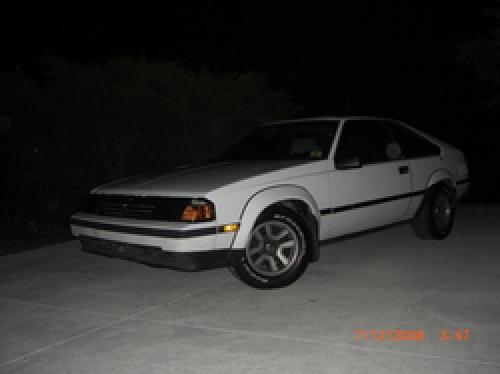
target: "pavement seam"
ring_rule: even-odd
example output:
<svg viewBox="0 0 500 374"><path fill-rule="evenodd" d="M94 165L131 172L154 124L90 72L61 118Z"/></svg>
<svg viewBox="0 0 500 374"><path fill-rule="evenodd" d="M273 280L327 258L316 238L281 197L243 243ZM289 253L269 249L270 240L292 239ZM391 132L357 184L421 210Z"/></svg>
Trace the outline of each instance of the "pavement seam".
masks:
<svg viewBox="0 0 500 374"><path fill-rule="evenodd" d="M291 341L305 343L314 344L324 346L333 346L353 350L380 353L407 356L431 360L437 359L455 362L488 366L500 367L500 362L478 360L472 359L464 359L456 357L451 357L436 355L430 355L406 351L397 351L393 350L358 346L353 344L325 341L314 339L309 339L285 335L273 334L243 330L239 330L220 327L215 327L199 325L195 325L184 323L171 322L160 320L133 317L132 320L148 322L171 326L182 327L204 330L237 335L244 335Z"/></svg>
<svg viewBox="0 0 500 374"><path fill-rule="evenodd" d="M2 298L2 302L3 301L11 303L16 303L28 305L36 306L57 311L79 312L80 313L108 317L122 318L127 316L107 313L96 312L80 309L71 308L67 307L60 307L47 304L23 300L7 298Z"/></svg>
<svg viewBox="0 0 500 374"><path fill-rule="evenodd" d="M220 286L223 283L227 282L230 279L226 278L211 285L197 289L178 297L175 299L168 302L149 307L135 313L122 317L117 320L100 325L80 333L58 341L56 342L29 352L10 360L0 363L0 369L17 363L25 360L33 356L63 345L71 342L83 337L102 330L122 323L131 320L135 320L142 314L164 306L174 304L184 299L209 289Z"/></svg>

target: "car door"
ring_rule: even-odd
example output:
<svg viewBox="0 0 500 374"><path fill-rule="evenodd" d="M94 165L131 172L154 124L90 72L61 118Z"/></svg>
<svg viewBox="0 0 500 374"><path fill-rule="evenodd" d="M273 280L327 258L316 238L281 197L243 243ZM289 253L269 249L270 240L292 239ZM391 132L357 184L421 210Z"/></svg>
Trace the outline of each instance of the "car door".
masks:
<svg viewBox="0 0 500 374"><path fill-rule="evenodd" d="M441 149L438 145L418 134L411 128L401 123L391 120L385 120L384 125L388 130L395 141L401 146L402 152L402 157L408 162L412 175L412 187L413 195L407 218L410 218L414 216L423 198L430 176L442 165L441 158Z"/></svg>
<svg viewBox="0 0 500 374"><path fill-rule="evenodd" d="M334 156L335 167L330 174L331 208L322 212L328 222L330 236L336 236L356 232L392 223L402 219L407 211L410 199L409 194L411 190L411 178L408 162L401 158L401 149L391 136L381 121L364 120L348 120L344 122Z"/></svg>

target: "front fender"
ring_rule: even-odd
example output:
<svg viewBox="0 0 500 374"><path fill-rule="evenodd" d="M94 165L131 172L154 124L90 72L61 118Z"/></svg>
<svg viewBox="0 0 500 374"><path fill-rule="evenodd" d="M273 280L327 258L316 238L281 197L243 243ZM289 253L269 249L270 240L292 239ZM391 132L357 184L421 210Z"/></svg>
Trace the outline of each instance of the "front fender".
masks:
<svg viewBox="0 0 500 374"><path fill-rule="evenodd" d="M246 247L251 230L259 216L266 208L281 201L290 200L297 200L301 201L307 205L319 224L320 218L320 213L316 202L312 195L304 188L296 185L279 185L265 188L254 193L246 202L240 214L240 227L233 241L232 248L238 249Z"/></svg>

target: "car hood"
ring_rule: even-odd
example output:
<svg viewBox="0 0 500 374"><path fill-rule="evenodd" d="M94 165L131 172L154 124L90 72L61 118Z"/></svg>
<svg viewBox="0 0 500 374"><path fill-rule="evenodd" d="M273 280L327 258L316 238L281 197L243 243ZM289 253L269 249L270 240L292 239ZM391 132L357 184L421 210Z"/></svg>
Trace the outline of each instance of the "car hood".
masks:
<svg viewBox="0 0 500 374"><path fill-rule="evenodd" d="M285 160L283 161L249 161L223 162L194 167L182 168L167 174L156 175L146 174L115 181L96 188L91 192L95 193L112 194L157 195L182 196L202 196L218 188L265 174L300 165L309 162L302 160Z"/></svg>

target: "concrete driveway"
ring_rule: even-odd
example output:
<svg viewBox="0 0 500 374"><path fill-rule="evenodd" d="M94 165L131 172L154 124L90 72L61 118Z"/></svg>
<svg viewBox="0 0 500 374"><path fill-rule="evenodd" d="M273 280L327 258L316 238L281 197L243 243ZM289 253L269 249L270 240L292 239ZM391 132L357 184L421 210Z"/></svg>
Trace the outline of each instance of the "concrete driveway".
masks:
<svg viewBox="0 0 500 374"><path fill-rule="evenodd" d="M418 240L406 225L323 246L321 262L313 264L299 281L287 288L269 291L254 290L235 280L226 269L186 273L83 253L76 241L0 258L0 373L151 373L500 373L500 208L482 208L478 206L460 206L455 231L447 240L438 242ZM395 341L381 337L380 331L397 329L423 329L425 341ZM440 341L443 328L448 331L463 340ZM368 332L368 340L360 339L356 332Z"/></svg>

